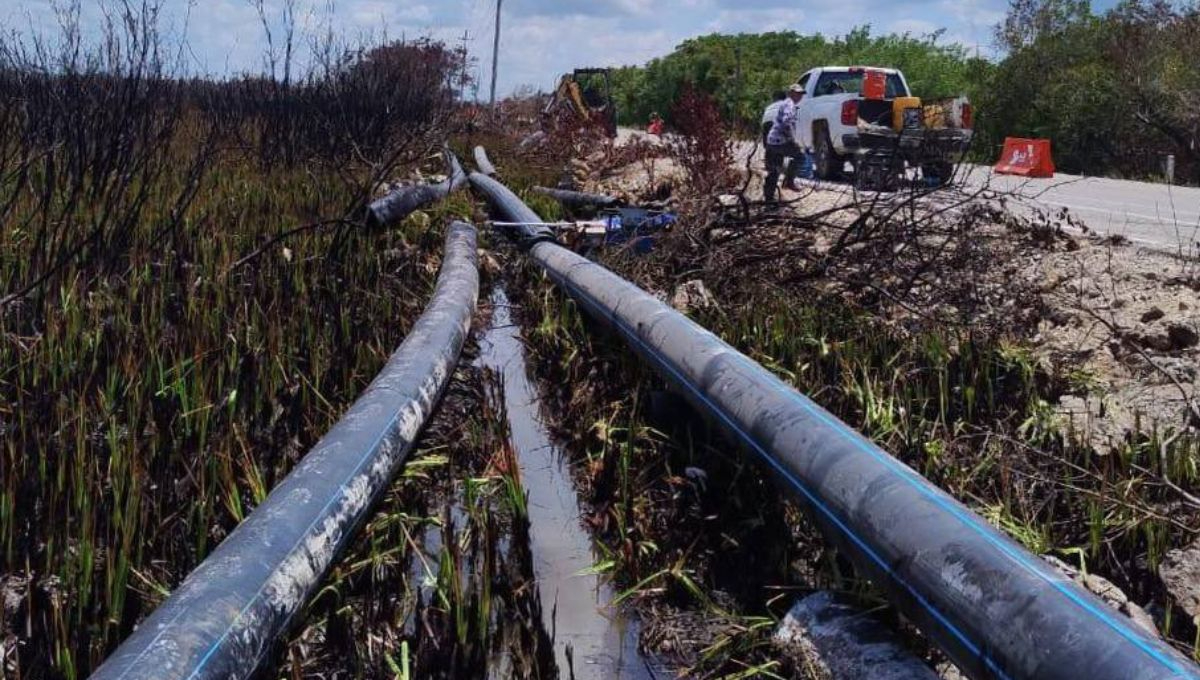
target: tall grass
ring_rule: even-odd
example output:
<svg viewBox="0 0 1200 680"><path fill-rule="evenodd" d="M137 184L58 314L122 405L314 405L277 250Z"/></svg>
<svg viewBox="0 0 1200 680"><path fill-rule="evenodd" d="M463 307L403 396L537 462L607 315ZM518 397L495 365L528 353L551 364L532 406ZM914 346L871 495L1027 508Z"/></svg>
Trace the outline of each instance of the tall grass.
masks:
<svg viewBox="0 0 1200 680"><path fill-rule="evenodd" d="M797 306L782 298L764 297L733 315L706 314L702 320L751 355L773 369L939 485L971 503L1033 551L1085 555L1091 569L1109 576L1142 602L1164 596L1155 573L1165 549L1186 545L1200 528L1200 508L1190 507L1186 497L1200 485L1196 467L1200 445L1193 433L1145 428L1131 436L1115 455L1100 455L1088 449L1051 407L1064 392L1077 389L1070 377L1037 362L1029 350L1010 340L980 338L949 330L929 330L915 337L883 331L868 317L846 313L832 302L816 306Z"/></svg>
<svg viewBox="0 0 1200 680"><path fill-rule="evenodd" d="M3 669L13 677L79 677L88 673L266 494L372 378L428 297L440 238L415 222L396 232L367 232L353 220L378 179L420 161L449 111L455 56L436 43L405 44L347 54L330 69L292 83L263 80L212 83L175 77L157 37L155 12L126 9L91 47L69 20L60 41L0 42L0 471L0 570L5 608ZM314 224L246 262L243 257L280 233L304 224Z"/></svg>

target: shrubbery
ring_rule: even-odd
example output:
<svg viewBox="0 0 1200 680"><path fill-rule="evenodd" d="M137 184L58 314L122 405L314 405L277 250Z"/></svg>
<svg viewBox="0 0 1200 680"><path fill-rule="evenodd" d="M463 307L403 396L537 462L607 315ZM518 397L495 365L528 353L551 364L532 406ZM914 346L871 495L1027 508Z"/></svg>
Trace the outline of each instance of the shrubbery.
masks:
<svg viewBox="0 0 1200 680"><path fill-rule="evenodd" d="M1130 0L1103 14L1095 14L1087 3L1076 0L1013 0L1007 21L997 29L997 37L1007 52L978 98L983 144L998 145L1005 135L1047 137L1054 142L1056 164L1065 172L1145 178L1161 175L1164 154L1177 155L1177 181L1200 182L1200 63L1200 5L1176 5L1154 0Z"/></svg>

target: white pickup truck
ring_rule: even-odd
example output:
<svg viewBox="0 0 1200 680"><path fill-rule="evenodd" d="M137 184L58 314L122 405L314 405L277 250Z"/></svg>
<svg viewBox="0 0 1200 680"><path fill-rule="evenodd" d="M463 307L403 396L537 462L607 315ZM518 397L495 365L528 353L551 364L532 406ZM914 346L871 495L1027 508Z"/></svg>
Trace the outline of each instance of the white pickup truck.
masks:
<svg viewBox="0 0 1200 680"><path fill-rule="evenodd" d="M955 167L970 146L973 111L964 96L924 104L911 95L905 76L896 69L865 67L830 67L811 69L796 81L805 89L805 95L798 105L795 121L795 140L813 152L816 172L821 179L838 179L847 160L854 166L856 183L867 188L888 188L895 185L907 167L919 168L928 184L944 184L952 178ZM870 71L878 90L869 98L863 95L864 84Z"/></svg>

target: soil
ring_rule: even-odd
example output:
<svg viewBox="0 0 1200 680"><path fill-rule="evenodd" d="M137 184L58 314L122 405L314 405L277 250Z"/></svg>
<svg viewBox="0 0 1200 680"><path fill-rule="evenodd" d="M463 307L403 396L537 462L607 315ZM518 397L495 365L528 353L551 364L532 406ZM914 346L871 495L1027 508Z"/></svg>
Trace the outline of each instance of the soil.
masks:
<svg viewBox="0 0 1200 680"><path fill-rule="evenodd" d="M1195 412L1200 376L1200 347L1196 336L1200 328L1200 281L1197 264L1157 252L1097 239L1080 238L1078 251L1053 254L1031 265L1032 272L1041 279L1042 297L1049 308L1031 341L1041 355L1058 370L1073 370L1075 393L1063 397L1060 410L1075 431L1101 453L1122 445L1130 431L1158 428L1171 431L1200 426L1200 417Z"/></svg>

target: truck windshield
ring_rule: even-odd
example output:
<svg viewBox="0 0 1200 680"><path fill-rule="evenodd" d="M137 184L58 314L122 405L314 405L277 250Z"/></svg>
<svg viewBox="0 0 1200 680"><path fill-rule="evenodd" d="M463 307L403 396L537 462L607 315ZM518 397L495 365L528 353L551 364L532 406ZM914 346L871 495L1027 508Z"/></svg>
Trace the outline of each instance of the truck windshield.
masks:
<svg viewBox="0 0 1200 680"><path fill-rule="evenodd" d="M847 93L860 94L864 75L862 68L845 71L831 71L823 72L819 77L815 91L815 97ZM907 95L903 82L898 73L891 73L887 75L886 88L886 98L892 98Z"/></svg>

